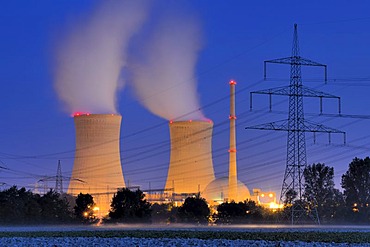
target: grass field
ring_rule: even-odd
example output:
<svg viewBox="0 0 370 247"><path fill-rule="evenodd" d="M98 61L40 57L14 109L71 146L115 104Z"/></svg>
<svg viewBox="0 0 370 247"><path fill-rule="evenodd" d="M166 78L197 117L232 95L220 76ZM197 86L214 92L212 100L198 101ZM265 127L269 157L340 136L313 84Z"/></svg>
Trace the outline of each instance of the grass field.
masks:
<svg viewBox="0 0 370 247"><path fill-rule="evenodd" d="M36 238L49 238L78 237L113 238L154 238L152 239L165 238L187 239L189 238L206 240L211 239L244 240L286 241L318 242L329 243L352 243L361 244L370 243L370 232L366 231L333 231L327 230L323 231L317 230L304 230L294 229L289 231L276 229L273 231L267 231L263 229L259 230L242 230L234 231L230 229L202 230L193 229L189 230L180 229L176 230L155 230L151 229L145 230L133 229L111 230L64 230L58 231L4 231L0 232L0 238L11 238L15 237Z"/></svg>

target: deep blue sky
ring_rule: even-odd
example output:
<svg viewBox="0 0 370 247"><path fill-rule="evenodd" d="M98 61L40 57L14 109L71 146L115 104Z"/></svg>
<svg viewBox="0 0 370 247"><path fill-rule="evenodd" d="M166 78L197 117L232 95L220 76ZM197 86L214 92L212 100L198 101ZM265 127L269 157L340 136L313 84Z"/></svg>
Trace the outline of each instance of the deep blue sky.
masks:
<svg viewBox="0 0 370 247"><path fill-rule="evenodd" d="M263 77L263 60L291 56L293 24L297 22L302 56L328 65L329 84L324 85L321 69L303 69L304 85L342 97L342 114L359 115L370 115L368 94L370 83L370 3L366 1L266 1L184 1L187 10L198 15L202 23L205 42L197 63L198 90L202 107L211 104L202 110L215 123L213 145L214 151L214 164L217 178L227 173L228 122L229 99L213 103L229 94L228 81L234 78L238 83L236 90L245 90L237 95L237 123L238 161L239 178L250 188L280 191L285 166L286 148L286 133L251 130L244 130L246 126L287 118L287 97L273 97L275 105L272 113L268 113L268 96L255 96L254 111L249 112L249 92L289 84L289 66L271 65L268 76L277 80L260 81ZM0 159L5 169L0 169L0 182L6 183L3 188L15 184L32 189L35 183L44 176L55 176L57 168L57 161L61 159L63 175L71 176L74 153L74 120L65 112L54 90L52 56L54 44L64 27L77 16L90 14L95 1L10 1L0 0L0 117ZM167 172L166 164L169 160L169 146L152 152L148 159L137 159L147 152L142 146L170 140L166 121L152 114L138 103L130 88L126 88L119 95L119 112L123 115L122 132L122 162L126 183L147 189L150 181L152 188L163 188ZM341 138L332 136L332 145L327 145L327 136L319 135L314 146L311 134L307 133L307 163L321 162L334 167L336 172L336 186L340 188L340 177L346 170L350 161L356 156L363 158L369 155L370 145L369 120L319 116L318 99L305 99L306 118L347 132L347 145L343 148ZM324 100L324 113L336 114L336 101ZM154 1L161 8L170 8L168 2ZM55 181L49 181L49 186L54 186ZM159 125L145 132L141 131Z"/></svg>

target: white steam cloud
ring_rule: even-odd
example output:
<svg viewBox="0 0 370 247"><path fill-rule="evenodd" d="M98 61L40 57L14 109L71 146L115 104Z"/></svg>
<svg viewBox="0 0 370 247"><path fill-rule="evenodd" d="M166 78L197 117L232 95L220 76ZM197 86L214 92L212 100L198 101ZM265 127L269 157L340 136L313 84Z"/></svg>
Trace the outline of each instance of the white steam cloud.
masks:
<svg viewBox="0 0 370 247"><path fill-rule="evenodd" d="M119 79L121 69L127 65L127 47L130 39L140 27L145 19L147 10L145 4L141 1L115 1L105 0L100 2L97 8L92 15L88 18L81 20L77 25L71 26L65 38L59 41L55 55L56 59L55 76L55 87L60 98L65 104L68 111L73 113L78 112L101 113L117 113L116 104L117 90L123 86L123 81Z"/></svg>
<svg viewBox="0 0 370 247"><path fill-rule="evenodd" d="M203 120L205 119L202 113L199 109L199 101L197 93L197 86L195 74L195 69L198 53L201 48L201 33L200 26L197 20L188 16L185 19L173 13L164 13L151 28L149 34L144 37L140 47L141 53L131 58L133 63L131 67L133 76L133 87L142 104L155 114L169 120Z"/></svg>

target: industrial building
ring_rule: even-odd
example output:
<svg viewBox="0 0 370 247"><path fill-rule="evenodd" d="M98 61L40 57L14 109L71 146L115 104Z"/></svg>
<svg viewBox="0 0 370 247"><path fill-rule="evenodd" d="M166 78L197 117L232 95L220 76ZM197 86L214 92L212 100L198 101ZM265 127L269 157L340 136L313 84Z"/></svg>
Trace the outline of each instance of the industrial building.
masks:
<svg viewBox="0 0 370 247"><path fill-rule="evenodd" d="M172 189L172 193L179 194L189 194L202 192L211 181L215 179L212 158L212 135L213 125L212 121L171 121L169 124L171 143L171 150L169 168L165 187L166 191Z"/></svg>
<svg viewBox="0 0 370 247"><path fill-rule="evenodd" d="M72 175L68 189L68 193L76 196L80 193L88 193L92 195L99 211L97 215L102 216L107 214L110 208L110 202L113 195L119 188L125 187L124 177L122 171L120 155L120 138L121 116L113 114L75 114L74 118L76 133L76 145L75 158L73 168Z"/></svg>

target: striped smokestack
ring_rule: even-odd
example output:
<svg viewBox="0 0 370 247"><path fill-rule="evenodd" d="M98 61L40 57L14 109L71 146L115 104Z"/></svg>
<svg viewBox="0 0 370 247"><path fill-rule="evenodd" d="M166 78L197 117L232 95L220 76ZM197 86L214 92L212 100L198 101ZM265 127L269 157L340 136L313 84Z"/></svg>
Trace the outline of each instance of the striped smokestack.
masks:
<svg viewBox="0 0 370 247"><path fill-rule="evenodd" d="M231 201L236 201L238 193L237 188L237 175L236 152L236 135L235 124L236 120L235 109L235 88L236 82L232 80L229 82L230 86L230 113L229 117L230 121L230 131L229 164L229 177L228 196L228 200Z"/></svg>

